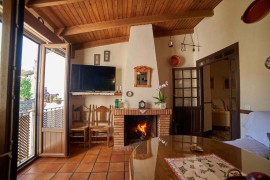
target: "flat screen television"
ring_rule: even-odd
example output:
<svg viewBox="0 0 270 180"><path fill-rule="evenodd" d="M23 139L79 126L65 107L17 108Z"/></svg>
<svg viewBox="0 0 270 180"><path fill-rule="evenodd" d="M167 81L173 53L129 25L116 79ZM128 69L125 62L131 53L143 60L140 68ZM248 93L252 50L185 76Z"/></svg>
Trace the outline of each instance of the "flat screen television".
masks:
<svg viewBox="0 0 270 180"><path fill-rule="evenodd" d="M71 74L71 92L85 92L89 91L93 92L100 91L110 92L111 91L115 91L115 81L116 67L106 66L102 66L84 65L74 64L72 65Z"/></svg>

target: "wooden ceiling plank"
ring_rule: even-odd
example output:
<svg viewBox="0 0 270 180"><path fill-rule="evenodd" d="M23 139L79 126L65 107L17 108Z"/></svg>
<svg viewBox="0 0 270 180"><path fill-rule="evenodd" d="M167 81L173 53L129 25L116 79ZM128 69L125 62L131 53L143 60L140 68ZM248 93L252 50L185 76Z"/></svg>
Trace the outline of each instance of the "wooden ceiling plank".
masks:
<svg viewBox="0 0 270 180"><path fill-rule="evenodd" d="M127 18L128 2L129 1L124 0L123 3L123 18Z"/></svg>
<svg viewBox="0 0 270 180"><path fill-rule="evenodd" d="M143 4L142 0L138 0L137 3L136 16L142 16L143 14L142 4Z"/></svg>
<svg viewBox="0 0 270 180"><path fill-rule="evenodd" d="M133 0L132 2L132 6L131 17L136 17L137 3L138 0Z"/></svg>
<svg viewBox="0 0 270 180"><path fill-rule="evenodd" d="M168 9L171 2L170 2L167 0L166 0L163 5L160 12L163 13L168 13L164 11L167 9Z"/></svg>
<svg viewBox="0 0 270 180"><path fill-rule="evenodd" d="M194 30L192 29L184 29L180 30L176 30L168 31L164 31L154 32L154 36L156 37L169 36L178 35L189 34L193 34L194 32Z"/></svg>
<svg viewBox="0 0 270 180"><path fill-rule="evenodd" d="M84 2L87 9L87 11L90 17L92 22L94 23L97 22L97 21L93 12L91 4L88 2Z"/></svg>
<svg viewBox="0 0 270 180"><path fill-rule="evenodd" d="M126 42L130 39L129 38L128 36L122 36L124 37L119 37L108 39L93 41L79 44L75 44L71 47L76 50L88 48L100 46L111 44L117 43Z"/></svg>
<svg viewBox="0 0 270 180"><path fill-rule="evenodd" d="M39 8L51 6L64 5L64 4L75 3L83 1L88 1L86 0L29 0L26 5L29 8Z"/></svg>
<svg viewBox="0 0 270 180"><path fill-rule="evenodd" d="M104 16L106 21L109 21L110 20L108 8L108 5L106 0L102 0L101 2L103 9Z"/></svg>
<svg viewBox="0 0 270 180"><path fill-rule="evenodd" d="M109 15L109 19L112 20L114 19L113 7L112 2L111 0L107 0L108 7L107 11L108 10Z"/></svg>
<svg viewBox="0 0 270 180"><path fill-rule="evenodd" d="M100 22L101 21L101 17L99 15L98 9L96 5L96 2L95 1L91 1L90 3L92 11L97 22Z"/></svg>
<svg viewBox="0 0 270 180"><path fill-rule="evenodd" d="M133 1L131 0L129 2L128 0L127 11L127 18L133 17L132 16L132 9Z"/></svg>
<svg viewBox="0 0 270 180"><path fill-rule="evenodd" d="M119 19L123 19L123 1L125 0L116 0L118 1L117 5L118 9L117 7L118 11L117 10L118 13L118 17Z"/></svg>
<svg viewBox="0 0 270 180"><path fill-rule="evenodd" d="M101 21L105 21L106 20L105 17L103 6L101 2L101 0L95 0L95 3L96 7L94 6L93 8L97 8L99 16L101 20Z"/></svg>
<svg viewBox="0 0 270 180"><path fill-rule="evenodd" d="M113 8L114 19L118 19L118 9L117 11L118 7L118 3L117 0L112 0L112 4Z"/></svg>
<svg viewBox="0 0 270 180"><path fill-rule="evenodd" d="M149 16L154 14L153 13L153 12L156 5L156 1L154 0L152 0L149 10L147 15Z"/></svg>
<svg viewBox="0 0 270 180"><path fill-rule="evenodd" d="M63 33L60 35L65 36L77 34L93 31L101 30L111 28L115 28L125 26L137 25L144 24L149 24L161 22L165 22L169 21L182 19L193 18L208 17L213 16L214 12L211 10L199 10L201 11L196 11L188 12L177 14L173 14L159 15L149 16L137 17L125 19L121 19L110 21L104 22L100 22L89 24L80 25L69 27L67 27Z"/></svg>
<svg viewBox="0 0 270 180"><path fill-rule="evenodd" d="M77 12L78 15L83 23L83 24L92 23L88 21L85 16L83 11L81 10L84 8L81 8L80 3L75 3L77 4L73 4L74 7ZM84 5L83 3L82 7Z"/></svg>
<svg viewBox="0 0 270 180"><path fill-rule="evenodd" d="M150 0L146 2L145 5L144 11L143 15L146 16L147 16L152 2L152 0Z"/></svg>
<svg viewBox="0 0 270 180"><path fill-rule="evenodd" d="M71 13L71 16L75 18L74 19L77 25L78 24L83 24L83 22L77 12L73 5L74 4L67 4L68 7Z"/></svg>
<svg viewBox="0 0 270 180"><path fill-rule="evenodd" d="M73 26L73 25L69 19L68 20L68 16L65 11L61 8L58 7L60 6L55 6L55 8L54 6L55 10L59 12L59 18L63 20L65 25L69 26Z"/></svg>
<svg viewBox="0 0 270 180"><path fill-rule="evenodd" d="M92 19L89 13L88 14L88 9L85 3L86 2L80 2L79 4L81 11L87 22L88 23L93 23Z"/></svg>

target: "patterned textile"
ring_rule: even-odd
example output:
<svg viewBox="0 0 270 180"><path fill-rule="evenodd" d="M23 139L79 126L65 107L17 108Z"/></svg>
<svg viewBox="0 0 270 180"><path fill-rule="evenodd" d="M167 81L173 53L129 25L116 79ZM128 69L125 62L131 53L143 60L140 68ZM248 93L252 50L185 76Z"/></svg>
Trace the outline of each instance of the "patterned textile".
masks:
<svg viewBox="0 0 270 180"><path fill-rule="evenodd" d="M212 155L198 156L191 157L185 158L165 158L166 161L178 177L179 179L188 180L211 180L226 179L227 172L234 167L219 157L214 154L210 154ZM231 174L231 176L235 175L239 175L237 174Z"/></svg>

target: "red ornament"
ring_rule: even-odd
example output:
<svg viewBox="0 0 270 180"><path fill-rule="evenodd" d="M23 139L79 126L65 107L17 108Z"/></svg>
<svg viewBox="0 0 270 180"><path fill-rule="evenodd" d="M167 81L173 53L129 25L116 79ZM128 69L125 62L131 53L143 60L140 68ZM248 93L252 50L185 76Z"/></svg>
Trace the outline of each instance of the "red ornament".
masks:
<svg viewBox="0 0 270 180"><path fill-rule="evenodd" d="M172 67L176 67L180 66L181 62L181 58L179 56L175 55L173 55L170 59L170 64Z"/></svg>

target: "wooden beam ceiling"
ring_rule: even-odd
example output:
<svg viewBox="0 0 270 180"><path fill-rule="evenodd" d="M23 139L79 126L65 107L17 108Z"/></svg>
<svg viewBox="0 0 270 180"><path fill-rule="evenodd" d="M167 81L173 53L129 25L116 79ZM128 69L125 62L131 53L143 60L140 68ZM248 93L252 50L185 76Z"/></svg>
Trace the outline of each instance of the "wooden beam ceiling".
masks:
<svg viewBox="0 0 270 180"><path fill-rule="evenodd" d="M116 43L127 42L129 40L129 36L121 36L123 37L119 37L108 39L104 39L95 41L85 42L87 43L74 44L72 45L72 49L74 50L83 49L87 48L100 46L112 44Z"/></svg>
<svg viewBox="0 0 270 180"><path fill-rule="evenodd" d="M29 8L38 8L51 6L60 5L66 4L79 2L82 1L87 1L85 0L29 0L26 5Z"/></svg>
<svg viewBox="0 0 270 180"><path fill-rule="evenodd" d="M181 19L198 18L210 17L214 15L214 14L213 10L196 10L198 11L181 12L183 13L173 14L167 14L159 15L145 16L129 18L124 19L120 19L102 22L72 26L68 27L64 29L57 29L56 32L60 33L60 35L65 37L66 36L95 31L113 28L116 28L125 26L129 26L145 24L150 24L162 22L172 21Z"/></svg>
<svg viewBox="0 0 270 180"><path fill-rule="evenodd" d="M186 34L192 34L194 33L194 29L182 29L178 30L166 31L154 32L154 36L156 37L167 36L179 35Z"/></svg>

